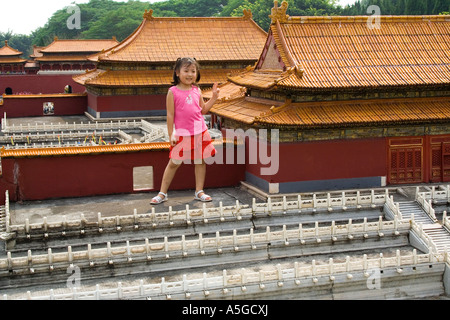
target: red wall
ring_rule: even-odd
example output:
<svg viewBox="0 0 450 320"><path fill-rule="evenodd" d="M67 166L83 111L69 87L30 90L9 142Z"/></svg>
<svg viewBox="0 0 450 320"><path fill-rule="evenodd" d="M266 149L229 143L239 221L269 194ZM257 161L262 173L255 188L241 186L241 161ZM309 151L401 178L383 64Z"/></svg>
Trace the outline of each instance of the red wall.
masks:
<svg viewBox="0 0 450 320"><path fill-rule="evenodd" d="M107 112L130 111L162 110L166 110L166 95L146 95L124 96L97 96L90 93L88 95L88 106L92 109L97 112Z"/></svg>
<svg viewBox="0 0 450 320"><path fill-rule="evenodd" d="M281 183L286 182L339 179L358 178L380 176L387 176L387 169L386 142L385 138L379 138L375 139L366 139L323 141L290 143L280 143L279 169L277 173L271 176L261 175L260 170L263 166L259 164L252 165L248 164L246 170L250 173L271 183ZM248 143L246 147L248 155Z"/></svg>
<svg viewBox="0 0 450 320"><path fill-rule="evenodd" d="M3 105L0 105L0 113L3 117L3 113L6 112L8 118L24 117L39 116L43 116L43 104L46 102L54 102L54 115L58 116L67 115L83 115L87 108L87 96L84 94L61 94L59 95L31 95L33 96L27 95L12 96L4 95L3 98Z"/></svg>
<svg viewBox="0 0 450 320"><path fill-rule="evenodd" d="M157 151L101 154L95 155L82 155L50 157L18 158L2 158L2 176L0 180L0 202L4 202L4 194L8 189L11 201L26 200L42 200L54 198L76 197L125 193L133 193L133 168L143 166L153 166L154 178L154 191L159 191L163 173L168 161L168 150L166 151ZM212 164L208 166L205 187L207 188L233 186L245 179L245 165ZM177 172L170 189L195 189L194 165L183 164ZM223 155L224 149L216 147L218 154Z"/></svg>
<svg viewBox="0 0 450 320"><path fill-rule="evenodd" d="M85 92L85 87L77 83L72 79L73 75L0 75L0 94L3 94L8 87L12 88L14 94L24 93L41 94L64 93L64 89L66 85L72 86L72 93L81 93Z"/></svg>

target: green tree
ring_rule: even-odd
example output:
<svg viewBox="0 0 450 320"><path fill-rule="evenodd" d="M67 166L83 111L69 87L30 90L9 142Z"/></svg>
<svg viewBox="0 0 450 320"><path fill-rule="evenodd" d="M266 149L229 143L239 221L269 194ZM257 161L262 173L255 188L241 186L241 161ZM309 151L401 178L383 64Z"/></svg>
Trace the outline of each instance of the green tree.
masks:
<svg viewBox="0 0 450 320"><path fill-rule="evenodd" d="M336 0L288 0L288 7L287 14L294 16L310 16L333 15L340 14L341 8L336 6ZM274 0L244 0L241 5L236 7L237 1L230 1L228 5L224 7L224 12L233 8L230 15L235 16L242 15L243 9L250 9L253 15L254 21L262 28L267 31L270 25L270 20L269 16L274 5Z"/></svg>
<svg viewBox="0 0 450 320"><path fill-rule="evenodd" d="M5 40L7 40L9 46L23 53L22 56L24 58L28 58L32 51L32 40L31 36L19 34L19 35L13 33L12 31L8 30L6 33L0 32L0 47L3 47L4 45Z"/></svg>

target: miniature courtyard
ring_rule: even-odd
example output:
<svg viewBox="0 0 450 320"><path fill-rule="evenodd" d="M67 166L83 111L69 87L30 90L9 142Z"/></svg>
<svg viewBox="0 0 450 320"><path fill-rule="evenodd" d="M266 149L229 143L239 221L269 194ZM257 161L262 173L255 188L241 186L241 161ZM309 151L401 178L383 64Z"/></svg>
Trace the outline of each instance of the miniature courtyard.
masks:
<svg viewBox="0 0 450 320"><path fill-rule="evenodd" d="M449 222L446 212L449 208L449 186L428 186L362 190L348 190L339 192L272 196L264 195L244 183L240 187L212 189L210 193L215 201L205 204L194 201L190 190L172 192L170 200L161 206L151 207L149 193L14 203L4 203L5 223L2 236L5 245L0 262L0 278L3 299L188 299L411 299L420 298L445 299L449 289L447 249L450 245Z"/></svg>

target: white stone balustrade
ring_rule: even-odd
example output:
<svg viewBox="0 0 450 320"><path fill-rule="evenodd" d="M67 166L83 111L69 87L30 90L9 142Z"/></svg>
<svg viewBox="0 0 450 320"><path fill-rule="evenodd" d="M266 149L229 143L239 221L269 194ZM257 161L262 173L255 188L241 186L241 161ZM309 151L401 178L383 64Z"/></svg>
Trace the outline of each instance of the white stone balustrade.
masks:
<svg viewBox="0 0 450 320"><path fill-rule="evenodd" d="M410 228L410 222L406 220L382 221L381 216L378 222L369 222L365 219L363 223L352 223L351 218L347 224L337 225L333 222L330 226L320 226L317 222L314 228L305 228L300 224L298 228L289 231L285 225L280 231L271 231L271 227L266 227L265 232L255 232L252 228L247 234L238 234L235 229L232 235L223 236L217 231L215 237L204 237L200 233L197 239L187 241L183 235L181 240L174 240L170 241L165 236L163 241L155 242L144 239L143 244L130 245L128 240L126 246L112 247L108 241L105 248L92 249L89 243L86 250L73 251L71 246L67 247L67 252L52 253L50 248L47 254L33 255L29 249L27 257L12 257L11 252L7 252L7 259L0 259L0 270L10 270L29 267L46 266L51 268L53 264L60 263L66 264L86 262L93 264L107 259L112 264L114 259L125 258L130 262L137 257L151 260L154 255L169 258L172 253L181 253L185 256L190 255L203 255L207 252L214 253L222 253L225 249L237 251L242 250L252 250L259 246L266 245L270 242L273 246L277 242L287 246L291 242L298 241L303 244L307 241L318 243L327 240L336 242L339 238L352 239L357 235L367 238L371 234L377 236L384 236L388 231L395 235L399 235L401 231L408 232Z"/></svg>
<svg viewBox="0 0 450 320"><path fill-rule="evenodd" d="M443 215L442 224L447 230L449 233L450 231L450 219L447 215L447 212L445 211L443 211Z"/></svg>
<svg viewBox="0 0 450 320"><path fill-rule="evenodd" d="M416 201L433 221L436 222L437 222L437 217L436 219L435 211L432 206L432 200L427 200L425 195L423 193L417 192L416 193Z"/></svg>
<svg viewBox="0 0 450 320"><path fill-rule="evenodd" d="M163 128L156 126L145 120L141 120L141 129L146 132L148 133L144 134L143 141L144 143L152 142L158 139L163 139L167 141L169 140L168 136Z"/></svg>
<svg viewBox="0 0 450 320"><path fill-rule="evenodd" d="M411 223L411 229L419 238L425 245L429 252L434 252L434 253L438 252L438 250L436 245L433 241L432 239L423 228L423 224L415 222L414 218L412 218Z"/></svg>
<svg viewBox="0 0 450 320"><path fill-rule="evenodd" d="M5 136L0 136L0 144L7 144L5 148L14 148L45 147L52 146L56 147L68 144L67 140L77 140L84 141L81 145L90 145L93 135L97 141L100 135L103 138L115 138L119 136L122 131L118 130L84 131L79 130L77 131L70 131L52 132L50 133L46 132L42 133L38 132L34 134L26 134L22 133ZM76 143L68 143L72 145L80 145ZM17 145L22 142L24 146Z"/></svg>
<svg viewBox="0 0 450 320"><path fill-rule="evenodd" d="M421 192L419 191L419 187L416 188L416 200L419 195L424 199L433 201L432 202L432 203L436 203L443 202L450 203L450 185L441 185L436 188L436 186L431 186L431 190L429 191L425 191Z"/></svg>
<svg viewBox="0 0 450 320"><path fill-rule="evenodd" d="M385 206L390 210L390 214L391 214L401 220L403 219L402 213L401 213L399 204L394 202L393 197L394 196L387 196L386 199Z"/></svg>
<svg viewBox="0 0 450 320"><path fill-rule="evenodd" d="M189 299L194 293L202 295L205 299L213 291L218 292L225 299L232 289L240 288L240 292L245 292L250 285L257 290L265 290L272 284L276 283L278 288L282 289L284 284L289 282L297 286L304 285L313 287L321 280L330 282L343 281L347 282L357 278L367 279L370 275L372 270L381 269L385 270L389 268L397 270L396 274L401 278L403 269L407 267L416 268L424 264L428 268L430 264L437 264L450 263L448 255L431 253L419 255L415 249L411 252L403 255L397 250L395 256L385 257L382 253L378 257L370 258L366 255L359 257L346 257L345 262L337 262L330 258L328 263L319 264L314 260L309 263L294 262L292 267L283 268L279 265L273 265L258 271L249 271L242 269L240 273L229 273L225 268L220 276L204 274L200 277L189 280L185 274L180 281L167 281L163 276L159 283L144 284L144 280L140 280L138 285L124 285L120 281L115 288L102 288L98 285L93 288L80 289L76 287L42 292L34 296L28 291L26 296L14 297L14 299L45 300L115 300L119 299L160 298L171 299L175 294ZM9 296L3 295L1 300L8 300Z"/></svg>
<svg viewBox="0 0 450 320"><path fill-rule="evenodd" d="M37 123L33 125L29 123L26 125L22 124L18 125L13 124L11 125L6 124L2 126L2 132L6 134L20 133L43 132L80 131L118 130L133 129L138 129L142 127L142 122L134 120L129 122L128 120L122 121L118 120L118 121L103 122L71 123L55 123L45 124L47 123L39 124Z"/></svg>
<svg viewBox="0 0 450 320"><path fill-rule="evenodd" d="M256 215L284 214L288 212L298 213L305 212L314 212L318 210L346 210L350 207L359 208L365 207L370 208L383 205L389 197L387 190L380 193L371 190L370 194L362 195L359 191L333 194L329 193L323 197L319 197L315 194L309 197L298 195L297 199L288 201L285 196L281 202L272 202L270 197L266 203L257 203L254 198L251 206L240 204L238 200L234 206L223 206L221 201L218 207L208 207L204 203L202 209L191 209L187 204L185 210L173 211L171 206L168 212L156 213L153 207L151 213L138 214L135 209L133 214L113 217L104 217L99 213L96 221L89 221L82 216L79 220L66 221L64 216L63 221L51 222L30 223L10 225L10 230L20 235L29 234L33 232L41 232L45 229L49 232L58 232L88 228L96 228L101 229L131 226L138 228L143 225L155 227L180 225L185 224L189 225L194 221L201 221L205 223L216 221L250 219Z"/></svg>

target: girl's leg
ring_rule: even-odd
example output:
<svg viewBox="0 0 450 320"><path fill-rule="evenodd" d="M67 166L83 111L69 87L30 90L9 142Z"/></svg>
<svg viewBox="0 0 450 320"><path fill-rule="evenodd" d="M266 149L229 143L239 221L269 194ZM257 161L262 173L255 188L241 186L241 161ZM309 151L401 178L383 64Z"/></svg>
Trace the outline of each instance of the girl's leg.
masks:
<svg viewBox="0 0 450 320"><path fill-rule="evenodd" d="M167 194L168 190L177 170L181 165L181 162L177 164L171 159L170 159L167 166L166 167L161 184L160 192Z"/></svg>
<svg viewBox="0 0 450 320"><path fill-rule="evenodd" d="M195 192L197 193L199 191L203 190L206 177L206 170L207 166L205 162L203 160L201 164L195 164L195 172L196 188ZM203 192L197 195L200 197L205 193Z"/></svg>

